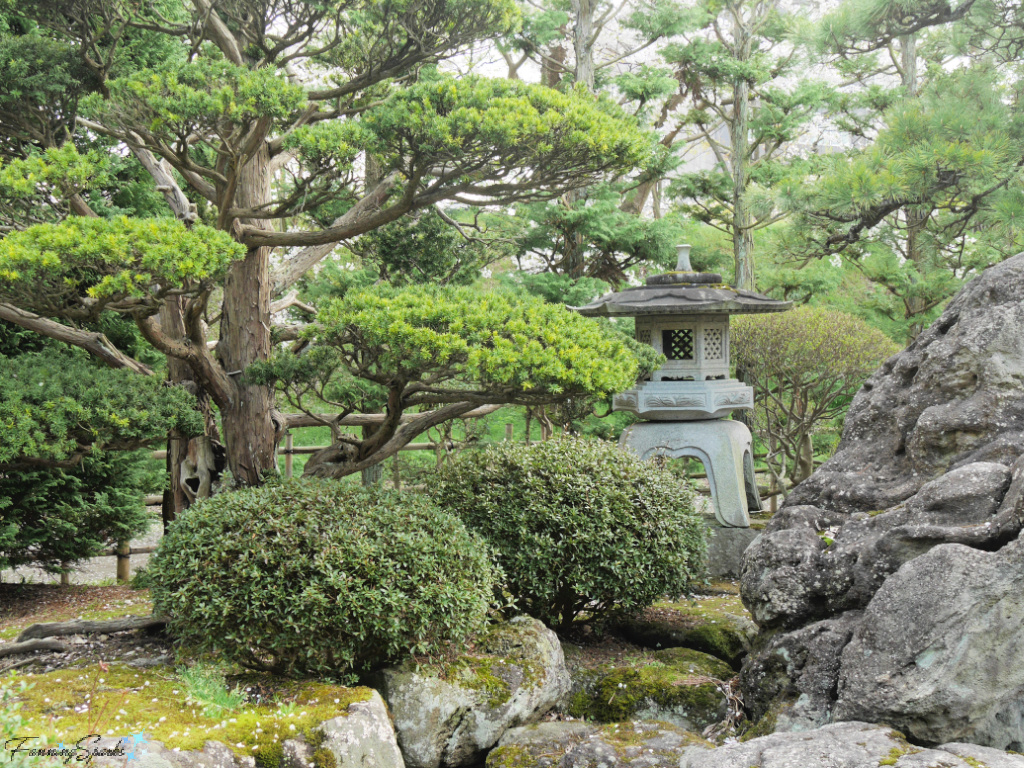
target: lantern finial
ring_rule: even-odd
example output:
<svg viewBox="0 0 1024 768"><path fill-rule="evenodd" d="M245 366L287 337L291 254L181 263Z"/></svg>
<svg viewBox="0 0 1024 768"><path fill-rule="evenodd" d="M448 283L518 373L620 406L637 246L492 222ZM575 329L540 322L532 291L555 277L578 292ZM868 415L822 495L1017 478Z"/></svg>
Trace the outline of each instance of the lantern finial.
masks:
<svg viewBox="0 0 1024 768"><path fill-rule="evenodd" d="M693 272L689 256L692 245L686 244L684 245L677 245L677 250L678 258L675 272Z"/></svg>

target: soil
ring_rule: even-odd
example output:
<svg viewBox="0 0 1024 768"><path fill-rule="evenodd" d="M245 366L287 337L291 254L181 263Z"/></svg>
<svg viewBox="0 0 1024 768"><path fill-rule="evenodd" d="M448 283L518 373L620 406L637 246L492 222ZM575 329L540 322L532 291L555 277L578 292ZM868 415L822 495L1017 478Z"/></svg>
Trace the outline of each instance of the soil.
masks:
<svg viewBox="0 0 1024 768"><path fill-rule="evenodd" d="M0 640L10 642L30 624L55 622L79 619L101 620L136 615L149 615L153 609L146 590L135 590L125 586L63 586L48 584L0 584ZM111 634L74 635L57 638L69 648L67 652L44 651L0 658L0 673L16 668L25 672L42 673L57 669L102 663L121 662L142 667L168 663L174 658L170 640L158 633L136 630Z"/></svg>

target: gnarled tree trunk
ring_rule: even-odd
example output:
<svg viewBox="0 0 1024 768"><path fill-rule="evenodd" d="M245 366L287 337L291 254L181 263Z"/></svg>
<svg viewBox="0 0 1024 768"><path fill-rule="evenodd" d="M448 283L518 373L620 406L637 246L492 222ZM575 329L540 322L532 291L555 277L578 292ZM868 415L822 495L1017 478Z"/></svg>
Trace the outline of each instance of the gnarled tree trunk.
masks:
<svg viewBox="0 0 1024 768"><path fill-rule="evenodd" d="M258 485L263 477L277 472L276 448L284 427L276 417L273 386L248 384L243 373L251 363L268 360L271 353L271 286L269 278L270 247L250 248L245 258L230 267L224 287L223 307L217 353L232 383L230 402L220 405L227 455L227 465L236 483L247 486ZM271 176L269 170L269 151L265 143L238 172L235 203L239 208L257 207L271 201ZM264 222L245 221L246 224L266 226Z"/></svg>

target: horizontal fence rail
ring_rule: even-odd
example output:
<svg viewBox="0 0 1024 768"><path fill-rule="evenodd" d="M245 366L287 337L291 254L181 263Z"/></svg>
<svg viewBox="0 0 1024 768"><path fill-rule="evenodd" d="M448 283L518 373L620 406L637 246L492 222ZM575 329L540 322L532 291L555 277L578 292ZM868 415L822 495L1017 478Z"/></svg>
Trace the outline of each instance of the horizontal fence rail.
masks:
<svg viewBox="0 0 1024 768"><path fill-rule="evenodd" d="M132 555L153 554L156 550L155 546L131 547L129 542L121 542L117 546L102 551L96 556L117 556L117 581L126 583L130 578L130 559ZM291 430L323 426L319 423L291 425L285 436L284 446L277 451L285 458L285 475L289 478L293 476L293 455L310 455L332 447L328 445L318 446L294 446ZM399 451L428 451L441 453L475 447L485 447L488 443L482 441L462 442L453 441L445 443L411 443L402 447ZM392 481L397 489L402 487L397 454L393 458ZM163 495L146 495L144 499L145 506L160 506L163 502ZM760 485L759 490L763 499L771 498L782 492ZM504 441L514 440L514 424L505 423ZM688 473L687 478L692 480L707 479L707 472ZM152 459L166 460L167 450L157 450L152 452ZM710 496L710 489L698 487L697 492L704 496ZM69 584L69 573L61 573L61 584ZM754 454L754 459L765 459L767 454ZM767 474L762 470L754 474L761 475Z"/></svg>

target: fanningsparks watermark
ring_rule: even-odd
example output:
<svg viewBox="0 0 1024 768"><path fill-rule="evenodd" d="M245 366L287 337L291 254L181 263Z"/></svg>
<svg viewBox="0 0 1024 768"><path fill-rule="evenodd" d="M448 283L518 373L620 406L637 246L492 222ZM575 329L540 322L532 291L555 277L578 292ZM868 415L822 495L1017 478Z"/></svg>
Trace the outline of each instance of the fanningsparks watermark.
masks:
<svg viewBox="0 0 1024 768"><path fill-rule="evenodd" d="M70 744L61 742L56 746L46 745L32 746L31 742L42 738L37 736L17 736L4 742L4 748L9 755L8 761L12 761L19 754L31 757L47 757L61 760L66 765L73 761L91 764L93 757L109 757L127 760L138 760L147 742L143 732L119 738L114 746L101 747L97 745L105 738L98 734L89 734Z"/></svg>

